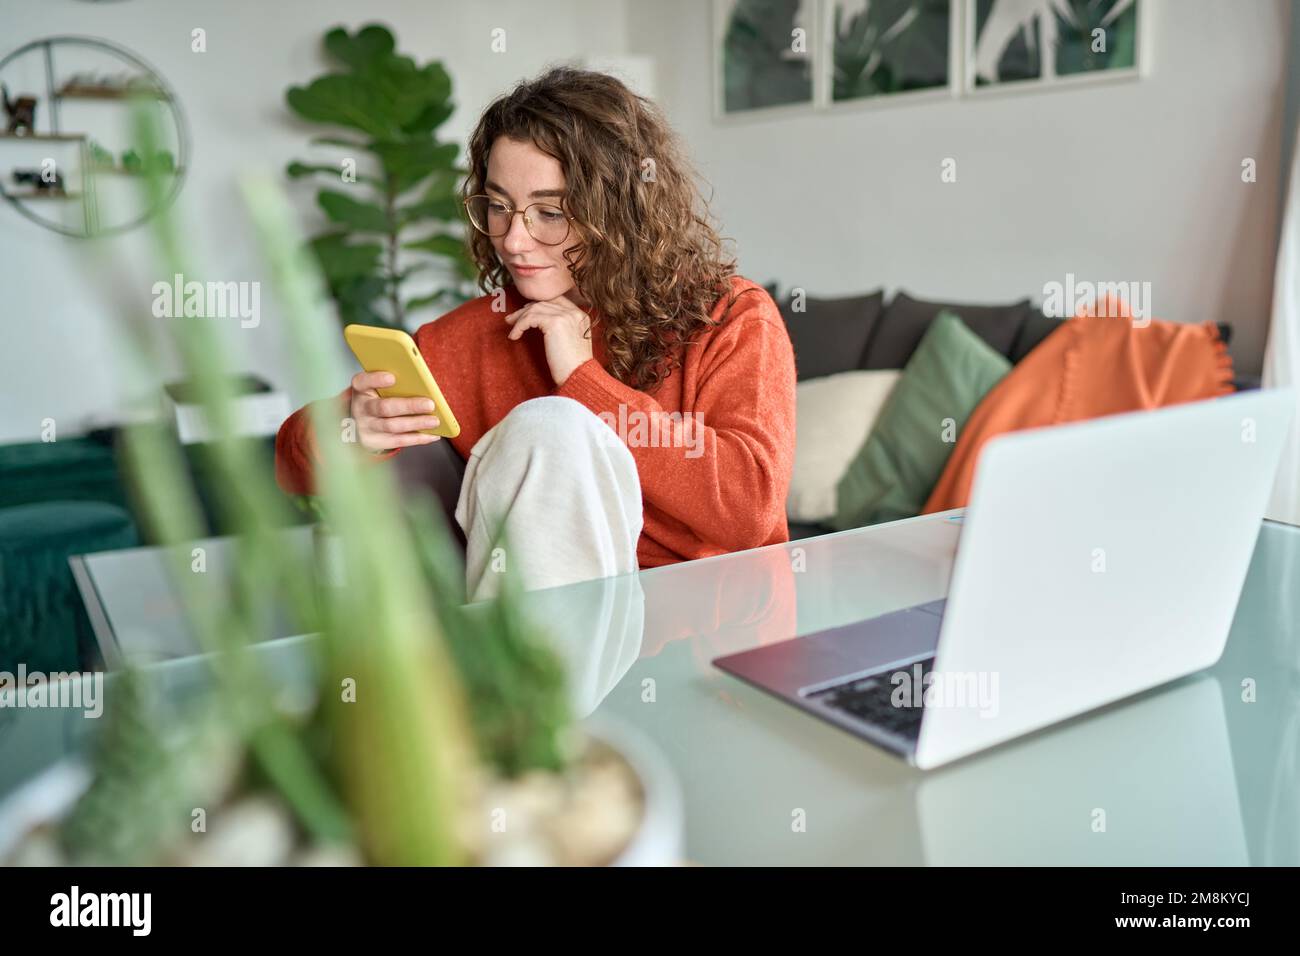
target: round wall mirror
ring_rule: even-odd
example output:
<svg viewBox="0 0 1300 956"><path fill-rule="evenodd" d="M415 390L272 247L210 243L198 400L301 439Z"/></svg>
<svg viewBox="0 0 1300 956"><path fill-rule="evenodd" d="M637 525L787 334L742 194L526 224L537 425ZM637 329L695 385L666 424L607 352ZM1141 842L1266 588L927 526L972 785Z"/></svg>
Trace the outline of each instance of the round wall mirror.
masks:
<svg viewBox="0 0 1300 956"><path fill-rule="evenodd" d="M137 55L113 42L91 37L55 36L29 42L0 59L0 197L25 218L65 235L81 237L119 233L131 229L175 199L184 179L188 157L188 139L179 102L160 74ZM144 156L131 144L132 108L143 102L155 109L159 143L152 156ZM154 203L147 198L141 177L152 170L159 174L164 187Z"/></svg>

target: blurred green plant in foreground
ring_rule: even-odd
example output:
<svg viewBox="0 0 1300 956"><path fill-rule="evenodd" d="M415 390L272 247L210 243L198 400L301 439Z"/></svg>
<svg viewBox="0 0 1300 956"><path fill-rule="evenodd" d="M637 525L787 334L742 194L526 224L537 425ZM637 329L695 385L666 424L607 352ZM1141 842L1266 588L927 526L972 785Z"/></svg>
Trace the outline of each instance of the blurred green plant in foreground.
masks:
<svg viewBox="0 0 1300 956"><path fill-rule="evenodd" d="M174 584L215 674L213 691L178 717L156 702L148 669L116 674L96 752L93 782L62 827L62 844L73 860L116 863L156 862L190 834L193 808L214 806L234 791L273 791L289 807L305 841L315 845L358 845L365 860L382 866L472 863L476 789L484 776L561 770L568 759L572 723L561 664L519 609L515 585L491 606L462 607L464 564L440 513L425 500L403 507L392 472L344 441L337 402L317 402L312 409L320 452L318 504L343 557L342 584L332 585L301 559L282 534L289 501L276 486L266 446L237 437L229 385L231 368L212 320L158 319L142 306L123 310L124 380L162 388L157 371L174 351L217 435L211 450L219 518L237 534L238 558L230 591L191 569L191 545L203 533L199 503L174 432L160 424L128 427L123 451L139 516L174 557ZM318 273L296 231L284 195L267 179L250 179L242 189L277 293L296 393L328 396L345 380ZM305 709L284 708L260 661L275 605L286 600L320 638L306 642L319 678L316 701ZM153 220L157 275L197 279L172 211ZM143 156L158 142L153 114L144 106L135 116L134 139ZM144 176L148 190L163 188L157 176Z"/></svg>

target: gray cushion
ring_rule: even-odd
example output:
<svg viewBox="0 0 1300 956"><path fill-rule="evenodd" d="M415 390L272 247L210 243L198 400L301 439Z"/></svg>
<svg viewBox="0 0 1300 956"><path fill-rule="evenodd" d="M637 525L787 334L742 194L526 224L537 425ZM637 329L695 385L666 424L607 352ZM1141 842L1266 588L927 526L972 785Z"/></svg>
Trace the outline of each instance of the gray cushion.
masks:
<svg viewBox="0 0 1300 956"><path fill-rule="evenodd" d="M1025 320L1013 345L1009 357L1013 363L1017 363L1053 331L1060 325L1061 319L1044 315L1040 310L1033 309Z"/></svg>
<svg viewBox="0 0 1300 956"><path fill-rule="evenodd" d="M868 340L880 317L883 306L883 292L878 290L873 293L852 297L828 299L804 297L802 312L792 311L792 298L788 295L779 300L795 353L797 380L802 380L858 369Z"/></svg>
<svg viewBox="0 0 1300 956"><path fill-rule="evenodd" d="M789 540L797 540L832 533L836 530L828 525L818 523L788 522Z"/></svg>
<svg viewBox="0 0 1300 956"><path fill-rule="evenodd" d="M901 290L894 298L877 323L866 347L861 368L868 369L904 368L930 324L941 311L948 311L957 315L968 328L1004 357L1008 357L1022 325L1034 311L1028 299L1004 305L983 305L935 302L916 299Z"/></svg>

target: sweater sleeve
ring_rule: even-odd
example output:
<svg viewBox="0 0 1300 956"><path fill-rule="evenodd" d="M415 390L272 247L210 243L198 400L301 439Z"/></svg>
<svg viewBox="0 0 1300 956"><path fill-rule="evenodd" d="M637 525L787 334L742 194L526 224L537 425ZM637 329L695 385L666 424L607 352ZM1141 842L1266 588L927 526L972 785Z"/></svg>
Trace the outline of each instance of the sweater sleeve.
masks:
<svg viewBox="0 0 1300 956"><path fill-rule="evenodd" d="M581 364L554 393L576 399L621 434L637 465L644 501L686 525L702 540L732 552L767 544L783 516L793 462L795 431L795 371L792 347L783 323L763 313L760 303L742 309L704 345L694 414L667 413L653 398L618 381L593 358Z"/></svg>
<svg viewBox="0 0 1300 956"><path fill-rule="evenodd" d="M339 421L338 439L343 441L344 425L350 413L352 390L350 385L335 397L306 405L296 411L283 422L277 433L275 447L275 474L277 482L284 492L295 495L313 495L317 493L315 477L316 471L322 460L313 422L314 409L324 405L330 406L327 411ZM398 448L366 457L371 460L385 460L397 454Z"/></svg>

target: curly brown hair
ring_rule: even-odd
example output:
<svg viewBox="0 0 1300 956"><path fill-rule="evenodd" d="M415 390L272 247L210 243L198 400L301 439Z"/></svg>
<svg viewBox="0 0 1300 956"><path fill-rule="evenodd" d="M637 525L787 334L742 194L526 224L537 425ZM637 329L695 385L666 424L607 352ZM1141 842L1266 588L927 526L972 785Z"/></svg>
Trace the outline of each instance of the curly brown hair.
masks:
<svg viewBox="0 0 1300 956"><path fill-rule="evenodd" d="M498 97L487 107L469 141L469 174L463 187L464 198L485 191L489 150L499 136L530 143L559 161L566 179L565 207L579 233L580 244L563 253L578 289L598 311L612 375L632 387L651 392L680 364L680 350L702 330L718 324L710 316L718 301L728 295L736 260L728 258L680 143L658 107L609 74L558 66ZM488 293L511 281L488 236L470 228L470 250L479 272L479 286Z"/></svg>

